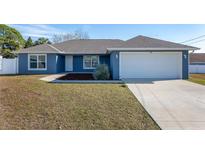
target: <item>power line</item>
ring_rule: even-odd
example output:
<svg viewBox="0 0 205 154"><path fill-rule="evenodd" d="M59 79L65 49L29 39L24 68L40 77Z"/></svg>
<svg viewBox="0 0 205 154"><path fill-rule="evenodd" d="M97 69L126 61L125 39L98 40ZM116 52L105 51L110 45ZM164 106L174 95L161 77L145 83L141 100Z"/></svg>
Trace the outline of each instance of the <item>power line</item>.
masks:
<svg viewBox="0 0 205 154"><path fill-rule="evenodd" d="M205 41L205 39L201 39L203 40L199 40L194 42L188 43L189 45L194 44L200 42Z"/></svg>
<svg viewBox="0 0 205 154"><path fill-rule="evenodd" d="M179 43L184 43L188 42L201 38L205 37L205 35L201 35L201 36L191 39L181 42Z"/></svg>

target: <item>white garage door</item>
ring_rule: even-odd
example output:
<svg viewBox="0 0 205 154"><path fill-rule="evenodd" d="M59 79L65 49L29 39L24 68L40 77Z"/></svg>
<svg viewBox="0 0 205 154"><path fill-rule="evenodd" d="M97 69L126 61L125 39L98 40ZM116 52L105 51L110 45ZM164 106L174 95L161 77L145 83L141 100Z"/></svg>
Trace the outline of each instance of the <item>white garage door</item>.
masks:
<svg viewBox="0 0 205 154"><path fill-rule="evenodd" d="M182 53L180 52L120 52L119 73L121 79L124 78L182 78Z"/></svg>

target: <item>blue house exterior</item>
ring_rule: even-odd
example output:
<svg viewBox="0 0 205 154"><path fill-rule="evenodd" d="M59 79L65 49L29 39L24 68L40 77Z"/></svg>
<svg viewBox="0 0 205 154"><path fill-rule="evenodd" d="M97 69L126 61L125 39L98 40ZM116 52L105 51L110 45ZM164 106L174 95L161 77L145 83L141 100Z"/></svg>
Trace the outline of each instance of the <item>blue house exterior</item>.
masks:
<svg viewBox="0 0 205 154"><path fill-rule="evenodd" d="M19 61L19 74L54 74L59 73L66 72L65 67L65 55L61 54L55 54L51 53L47 54L47 69L45 70L29 70L28 67L28 54L24 53L18 55ZM120 56L119 51L115 51L110 54L102 55L96 55L99 56L99 64L106 64L108 67L111 73L112 78L117 80L120 78L119 75L119 62ZM83 66L83 56L85 55L73 55L73 70L72 72L78 73L87 72L93 72L96 70L94 69L84 69ZM182 78L184 79L188 79L189 75L188 71L189 73L188 67L189 63L188 56L189 56L188 51L182 51L182 67L183 65Z"/></svg>
<svg viewBox="0 0 205 154"><path fill-rule="evenodd" d="M19 74L53 74L58 73L65 72L65 56L58 54L50 54L52 53L47 54L47 69L45 70L29 70L28 67L29 63L28 65L28 55L27 53L23 53L18 55L19 62L18 66L19 64Z"/></svg>
<svg viewBox="0 0 205 154"><path fill-rule="evenodd" d="M113 79L119 79L119 55L120 57L119 52L115 51L111 53L110 56L110 69L112 76Z"/></svg>
<svg viewBox="0 0 205 154"><path fill-rule="evenodd" d="M94 69L84 69L83 66L83 56L85 55L73 55L73 72L93 72L96 70ZM107 68L110 68L110 55L96 55L99 56L99 64L105 64L109 67Z"/></svg>
<svg viewBox="0 0 205 154"><path fill-rule="evenodd" d="M29 66L28 61L28 53L23 53L18 55L19 63L19 74L52 74L66 72L65 67L65 56L67 56L62 54L58 54L50 53L46 54L47 56L47 69L45 70L29 70L28 67ZM94 69L84 69L83 66L83 56L85 55L72 55L73 57L73 71L71 72L93 72L96 70ZM99 64L106 64L110 69L110 55L108 54L106 55L96 55L99 56Z"/></svg>
<svg viewBox="0 0 205 154"><path fill-rule="evenodd" d="M198 48L183 45L174 43L152 38L141 36L136 37L127 41L117 40L74 40L52 45L48 45L46 44L24 49L18 53L18 58L19 74L52 74L68 72L81 73L91 73L95 72L96 66L100 64L105 64L108 66L112 79L118 80L123 78L123 76L133 78L135 74L137 78L138 76L143 77L143 73L139 75L139 72L144 73L146 78L148 73L151 77L160 77L165 78L174 77L184 79L189 79L189 72L188 68L189 64L189 50L197 50ZM153 72L153 76L147 71L142 70L149 70ZM149 63L149 67L146 67L146 63ZM138 56L142 56L142 59L137 58ZM129 58L125 59L127 53ZM161 60L162 64L163 65L159 65ZM139 60L142 63L138 63ZM87 67L88 64L91 67ZM170 75L168 74L170 69ZM69 64L69 69L67 68Z"/></svg>

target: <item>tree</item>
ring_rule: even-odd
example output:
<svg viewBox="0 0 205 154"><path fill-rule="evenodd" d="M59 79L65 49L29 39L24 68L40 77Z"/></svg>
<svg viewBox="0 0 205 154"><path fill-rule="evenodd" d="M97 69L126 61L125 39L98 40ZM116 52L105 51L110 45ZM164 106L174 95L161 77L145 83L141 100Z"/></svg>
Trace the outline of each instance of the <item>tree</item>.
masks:
<svg viewBox="0 0 205 154"><path fill-rule="evenodd" d="M27 48L33 46L33 42L31 37L28 37L28 38L25 44L25 48Z"/></svg>
<svg viewBox="0 0 205 154"><path fill-rule="evenodd" d="M24 47L25 43L25 41L20 33L15 29L3 24L0 24L0 51L3 56L4 57L5 57L9 58L9 54L12 58L13 57L12 55L14 50L18 50Z"/></svg>
<svg viewBox="0 0 205 154"><path fill-rule="evenodd" d="M50 42L48 38L40 37L41 38L37 38L39 39L35 41L34 44L35 45L47 44L51 44L51 40Z"/></svg>
<svg viewBox="0 0 205 154"><path fill-rule="evenodd" d="M54 43L58 43L70 40L81 39L89 39L89 37L88 33L83 31L79 29L80 30L77 30L73 33L59 34L54 34L52 38L52 40Z"/></svg>
<svg viewBox="0 0 205 154"><path fill-rule="evenodd" d="M10 49L4 49L2 50L1 51L1 55L5 58L15 58L17 56L13 53L12 52Z"/></svg>
<svg viewBox="0 0 205 154"><path fill-rule="evenodd" d="M89 39L89 37L88 33L83 31L80 29L79 29L75 31L74 34L74 39Z"/></svg>

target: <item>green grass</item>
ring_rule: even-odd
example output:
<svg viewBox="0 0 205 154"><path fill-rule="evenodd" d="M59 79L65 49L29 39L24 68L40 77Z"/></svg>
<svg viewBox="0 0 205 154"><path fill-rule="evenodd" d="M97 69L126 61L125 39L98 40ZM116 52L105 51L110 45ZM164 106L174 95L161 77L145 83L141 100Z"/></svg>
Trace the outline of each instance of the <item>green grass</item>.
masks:
<svg viewBox="0 0 205 154"><path fill-rule="evenodd" d="M205 74L190 74L189 81L194 82L200 84L205 85Z"/></svg>
<svg viewBox="0 0 205 154"><path fill-rule="evenodd" d="M158 125L154 122L141 105L127 88L127 87L120 84L59 84L47 83L38 79L43 76L41 76L35 75L37 76L0 76L0 129L159 129Z"/></svg>

